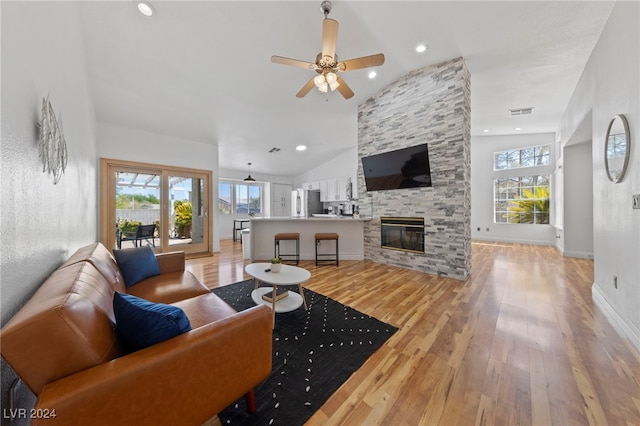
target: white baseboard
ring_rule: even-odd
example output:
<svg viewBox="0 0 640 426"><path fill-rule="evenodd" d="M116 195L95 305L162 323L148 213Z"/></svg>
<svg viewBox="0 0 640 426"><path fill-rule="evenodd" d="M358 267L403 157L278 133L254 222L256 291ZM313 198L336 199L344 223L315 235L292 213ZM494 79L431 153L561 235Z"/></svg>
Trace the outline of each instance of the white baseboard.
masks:
<svg viewBox="0 0 640 426"><path fill-rule="evenodd" d="M594 257L592 252L588 252L570 251L566 251L560 250L561 254L566 257L582 258L587 259L593 259Z"/></svg>
<svg viewBox="0 0 640 426"><path fill-rule="evenodd" d="M592 298L595 304L601 309L616 331L620 334L628 338L628 339L640 352L640 330L633 325L628 323L624 318L620 316L614 308L608 302L601 291L598 285L594 282L592 289Z"/></svg>
<svg viewBox="0 0 640 426"><path fill-rule="evenodd" d="M545 246L554 246L555 242L536 240L517 239L509 238L495 237L497 238L484 237L480 237L472 235L472 241L500 242L518 244L542 245Z"/></svg>

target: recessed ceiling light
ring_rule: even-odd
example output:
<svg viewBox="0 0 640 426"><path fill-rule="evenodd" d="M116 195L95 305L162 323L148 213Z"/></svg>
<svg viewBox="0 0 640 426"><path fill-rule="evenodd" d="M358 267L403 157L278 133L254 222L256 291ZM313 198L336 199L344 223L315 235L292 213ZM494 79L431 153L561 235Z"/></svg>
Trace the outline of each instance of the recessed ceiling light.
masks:
<svg viewBox="0 0 640 426"><path fill-rule="evenodd" d="M484 129L483 131L484 133L488 133L489 131L489 129Z"/></svg>
<svg viewBox="0 0 640 426"><path fill-rule="evenodd" d="M521 131L523 129L519 127L517 127L513 130L517 131Z"/></svg>
<svg viewBox="0 0 640 426"><path fill-rule="evenodd" d="M296 150L299 151L303 151L307 149L308 148L304 145L300 145L296 147Z"/></svg>
<svg viewBox="0 0 640 426"><path fill-rule="evenodd" d="M155 11L151 4L146 1L137 1L136 4L138 11L142 14L147 17L151 17L155 12Z"/></svg>
<svg viewBox="0 0 640 426"><path fill-rule="evenodd" d="M374 70L370 71L368 75L369 79L371 79L375 78L377 74L376 71L372 71Z"/></svg>
<svg viewBox="0 0 640 426"><path fill-rule="evenodd" d="M415 50L419 53L422 53L426 51L428 47L426 44L421 44L417 45Z"/></svg>

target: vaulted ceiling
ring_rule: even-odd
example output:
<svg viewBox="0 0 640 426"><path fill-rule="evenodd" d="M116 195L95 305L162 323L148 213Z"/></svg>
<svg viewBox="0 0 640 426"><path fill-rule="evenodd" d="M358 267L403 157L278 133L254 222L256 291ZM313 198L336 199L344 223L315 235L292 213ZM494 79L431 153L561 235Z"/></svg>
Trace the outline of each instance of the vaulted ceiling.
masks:
<svg viewBox="0 0 640 426"><path fill-rule="evenodd" d="M611 10L612 2L528 2L334 1L330 17L340 22L336 52L342 60L383 52L387 60L373 80L368 78L368 68L341 74L356 95L347 101L337 92L322 94L314 89L302 100L294 96L315 72L271 63L270 56L277 55L313 62L321 47L322 14L319 1L150 1L156 12L150 19L138 14L133 1L79 2L91 89L98 121L219 145L220 167L245 170L247 162L253 162L252 172L294 176L357 145L357 106L411 70L463 56L471 73L472 135L554 132L570 97ZM511 116L508 109L534 107L530 115ZM418 43L427 43L429 49L420 55L414 50ZM309 148L301 154L294 149L301 143ZM267 153L273 146L281 149L275 153Z"/></svg>

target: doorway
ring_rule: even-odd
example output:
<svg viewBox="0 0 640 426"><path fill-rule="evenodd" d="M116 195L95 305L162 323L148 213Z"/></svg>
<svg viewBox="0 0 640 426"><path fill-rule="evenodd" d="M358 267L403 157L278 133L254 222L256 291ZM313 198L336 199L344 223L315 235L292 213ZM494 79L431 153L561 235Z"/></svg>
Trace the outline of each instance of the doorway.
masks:
<svg viewBox="0 0 640 426"><path fill-rule="evenodd" d="M189 254L202 253L211 253L211 243L209 214L210 208L210 192L212 177L209 171L108 159L101 159L100 202L100 241L110 249L115 249L148 246L152 247L156 252L183 251Z"/></svg>
<svg viewBox="0 0 640 426"><path fill-rule="evenodd" d="M562 223L562 252L564 256L586 258L593 259L594 245L593 218L593 154L592 131L592 114L588 113L574 133L564 145L562 149L563 165L562 174L563 184L562 199L563 207L562 212L563 216Z"/></svg>

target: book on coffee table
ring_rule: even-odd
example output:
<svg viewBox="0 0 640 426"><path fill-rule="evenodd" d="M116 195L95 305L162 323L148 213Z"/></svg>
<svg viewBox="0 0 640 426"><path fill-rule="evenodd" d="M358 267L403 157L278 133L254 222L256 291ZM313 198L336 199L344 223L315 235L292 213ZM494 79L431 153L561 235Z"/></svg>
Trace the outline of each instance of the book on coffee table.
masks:
<svg viewBox="0 0 640 426"><path fill-rule="evenodd" d="M276 292L276 296L275 300L276 302L288 296L288 290L285 288L277 288ZM262 299L268 302L272 303L272 297L273 293L274 292L270 291L269 292L262 295Z"/></svg>

